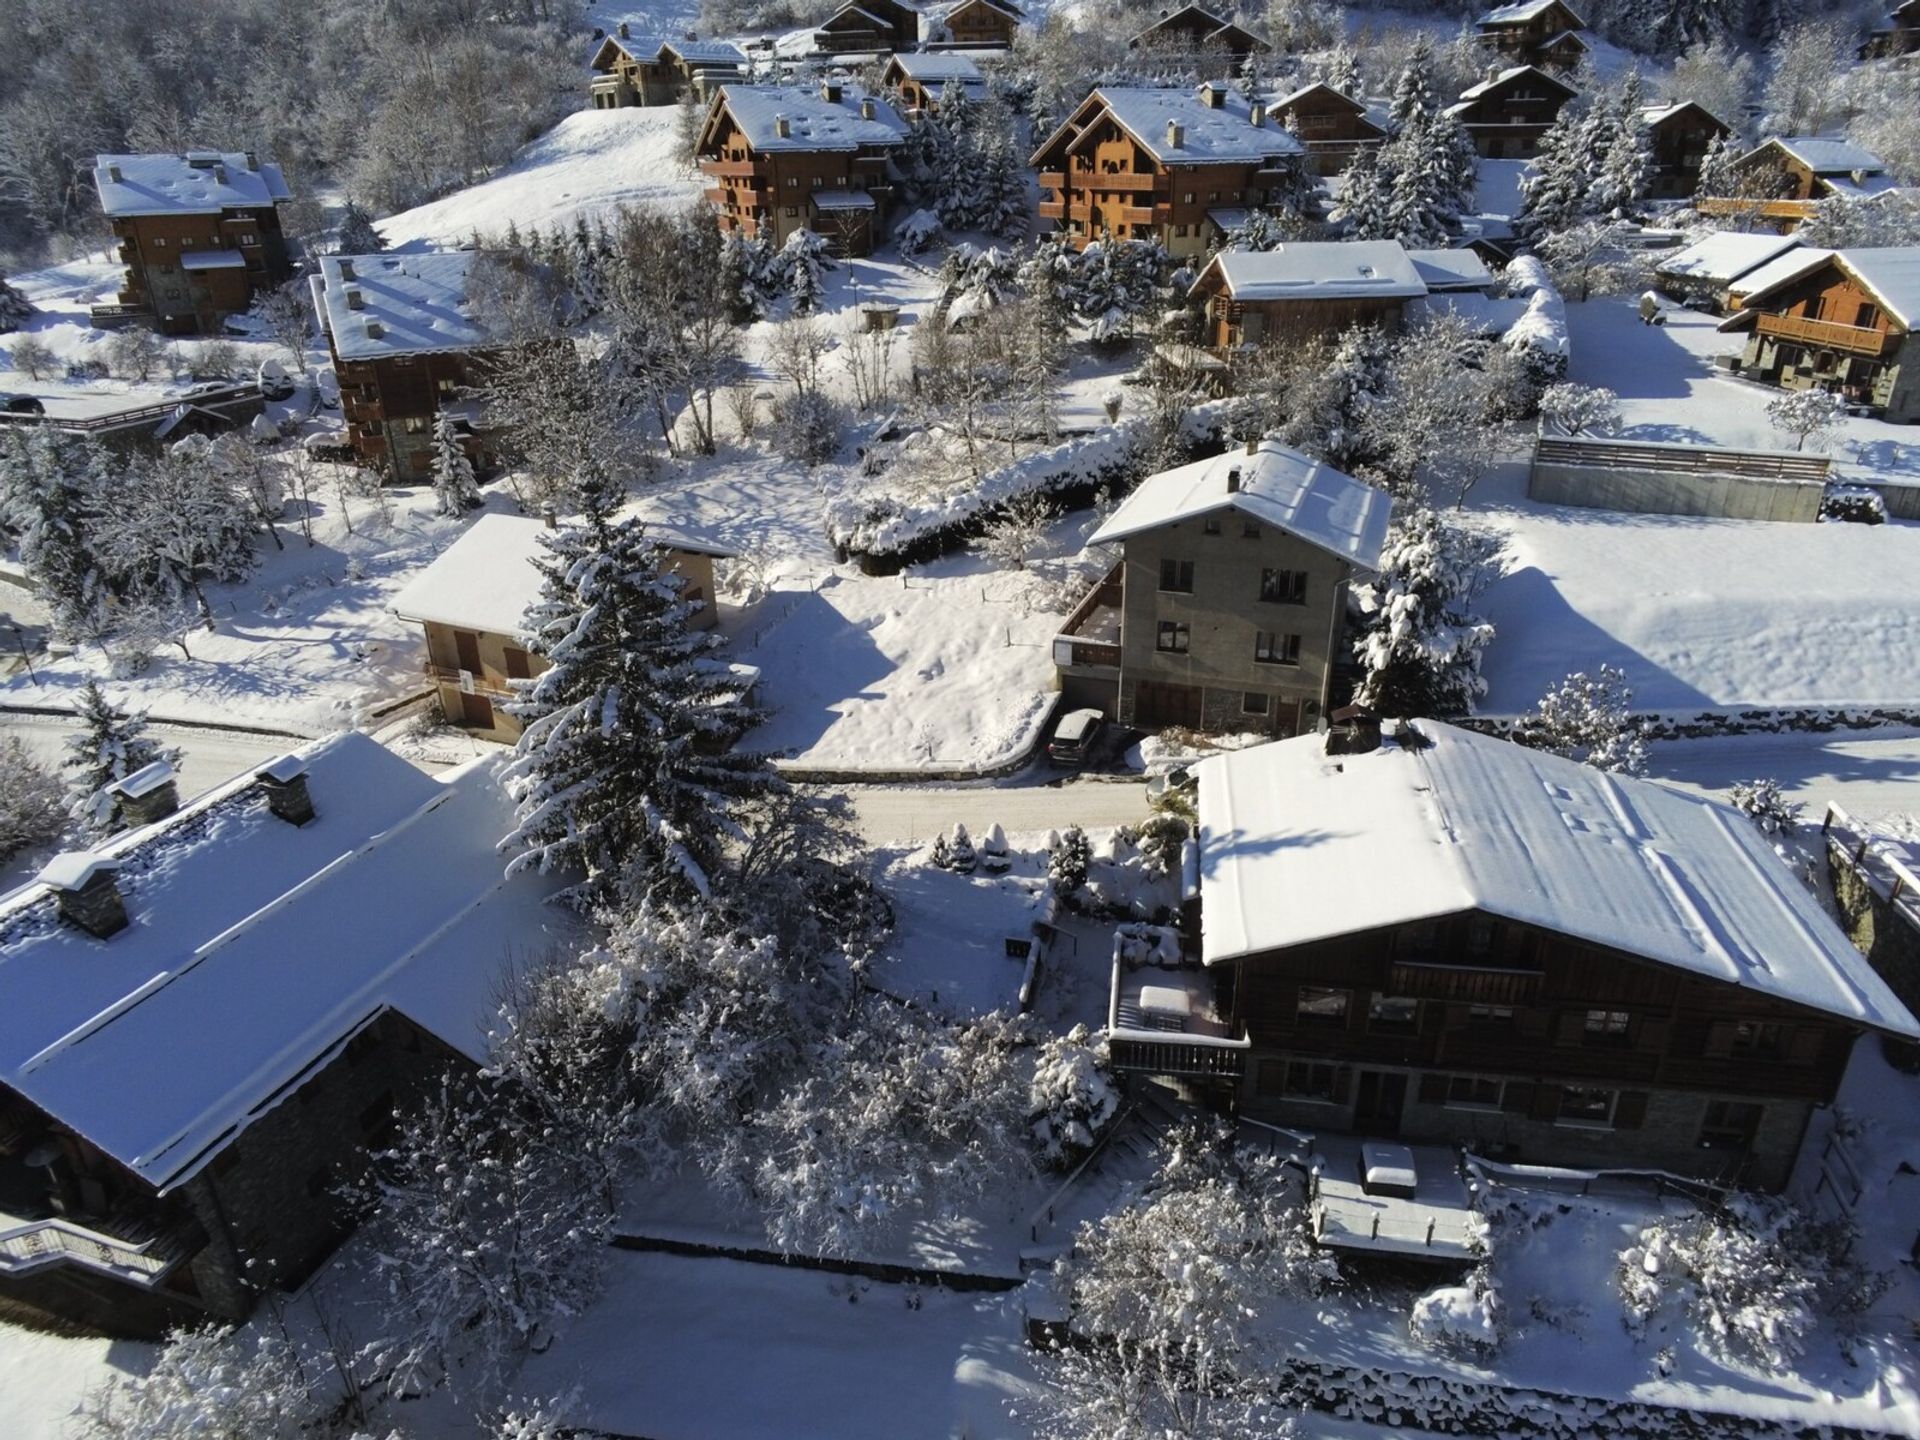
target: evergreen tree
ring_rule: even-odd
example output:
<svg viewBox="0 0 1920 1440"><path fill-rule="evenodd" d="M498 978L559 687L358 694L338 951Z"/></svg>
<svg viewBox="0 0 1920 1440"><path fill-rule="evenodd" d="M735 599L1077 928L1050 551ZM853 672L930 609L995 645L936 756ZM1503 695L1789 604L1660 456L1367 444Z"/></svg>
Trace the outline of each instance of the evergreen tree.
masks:
<svg viewBox="0 0 1920 1440"><path fill-rule="evenodd" d="M176 748L164 746L147 733L145 717L117 708L96 683L90 680L77 697L75 715L83 730L69 739L67 769L72 800L71 814L99 836L120 828L116 804L107 787L159 760L177 767L182 753Z"/></svg>
<svg viewBox="0 0 1920 1440"><path fill-rule="evenodd" d="M1393 228L1391 177L1384 172L1381 161L1381 147L1366 147L1358 151L1342 179L1340 208L1335 218L1344 222L1350 238L1364 240L1392 238Z"/></svg>
<svg viewBox="0 0 1920 1440"><path fill-rule="evenodd" d="M823 271L830 266L827 256L828 243L825 238L802 226L791 234L780 252L779 258L794 313L805 316L818 309L824 297Z"/></svg>
<svg viewBox="0 0 1920 1440"><path fill-rule="evenodd" d="M383 251L387 243L375 227L372 215L350 196L346 204L337 231L335 253L346 255L374 254Z"/></svg>
<svg viewBox="0 0 1920 1440"><path fill-rule="evenodd" d="M34 308L21 292L4 279L0 277L0 334L12 333L23 328L34 312Z"/></svg>
<svg viewBox="0 0 1920 1440"><path fill-rule="evenodd" d="M1730 135L1715 135L1704 153L1695 188L1695 196L1725 198L1740 194L1740 179L1734 163L1738 160L1738 152Z"/></svg>
<svg viewBox="0 0 1920 1440"><path fill-rule="evenodd" d="M1433 114L1436 107L1433 91L1434 58L1431 41L1422 33L1417 39L1406 63L1397 77L1389 108L1390 129L1397 134L1410 124L1423 123Z"/></svg>
<svg viewBox="0 0 1920 1440"><path fill-rule="evenodd" d="M1593 136L1588 116L1566 106L1542 138L1540 152L1521 177L1522 207L1515 219L1515 232L1530 242L1575 223L1582 215L1588 191L1588 170Z"/></svg>
<svg viewBox="0 0 1920 1440"><path fill-rule="evenodd" d="M1486 689L1480 674L1480 654L1493 637L1493 626L1469 610L1472 599L1485 583L1490 546L1483 537L1447 522L1429 507L1411 506L1394 517L1376 578L1353 592L1361 622L1354 646L1364 672L1354 701L1386 717L1453 716L1471 713L1475 701Z"/></svg>
<svg viewBox="0 0 1920 1440"><path fill-rule="evenodd" d="M93 553L90 533L96 505L107 492L107 457L91 440L68 438L45 426L0 432L0 525L17 537L20 560L36 582L39 595L49 608L52 632L67 641L98 637L107 627L108 587Z"/></svg>
<svg viewBox="0 0 1920 1440"><path fill-rule="evenodd" d="M433 436L432 481L440 514L458 516L481 505L482 499L472 464L466 453L450 413L443 409L436 413Z"/></svg>
<svg viewBox="0 0 1920 1440"><path fill-rule="evenodd" d="M254 547L256 509L224 468L209 464L204 453L178 451L132 466L119 479L112 506L102 509L93 527L98 553L118 584L130 591L192 597L207 630L216 628L211 606L202 584L207 575L229 583L245 579L258 562Z"/></svg>
<svg viewBox="0 0 1920 1440"><path fill-rule="evenodd" d="M550 663L505 709L526 724L506 776L518 803L517 826L501 845L517 852L507 870L575 868L585 873L561 893L572 903L703 903L710 898L734 812L741 803L780 788L763 755L726 748L726 743L759 721L762 714L738 695L738 682L710 658L719 638L689 626L699 602L687 599L682 578L664 572L639 520L614 518L618 498L602 479L582 480L583 518L543 539L548 555L535 563L543 578L542 594L525 617L530 650Z"/></svg>

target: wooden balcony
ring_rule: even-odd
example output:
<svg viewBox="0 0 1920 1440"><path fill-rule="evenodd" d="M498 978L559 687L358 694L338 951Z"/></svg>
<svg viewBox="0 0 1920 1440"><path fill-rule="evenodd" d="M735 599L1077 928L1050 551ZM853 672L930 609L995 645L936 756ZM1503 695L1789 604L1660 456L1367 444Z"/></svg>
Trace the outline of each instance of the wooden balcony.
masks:
<svg viewBox="0 0 1920 1440"><path fill-rule="evenodd" d="M1225 1045L1200 1039L1171 1036L1164 1039L1142 1040L1109 1036L1110 1064L1117 1070L1157 1076L1217 1079L1239 1081L1245 1074L1247 1050L1244 1046Z"/></svg>
<svg viewBox="0 0 1920 1440"><path fill-rule="evenodd" d="M1061 190L1065 188L1067 183L1066 173L1062 171L1038 171L1038 184L1044 190Z"/></svg>
<svg viewBox="0 0 1920 1440"><path fill-rule="evenodd" d="M1057 667L1119 668L1122 659L1121 638L1123 587L1123 563L1116 563L1104 578L1089 591L1067 618L1053 643L1054 661Z"/></svg>
<svg viewBox="0 0 1920 1440"><path fill-rule="evenodd" d="M22 1275L57 1266L73 1266L90 1270L130 1284L150 1289L206 1243L205 1235L189 1222L170 1222L125 1215L82 1223L60 1217L11 1224L0 1230L0 1275Z"/></svg>
<svg viewBox="0 0 1920 1440"><path fill-rule="evenodd" d="M423 670L433 680L460 688L463 693L474 693L493 699L512 699L517 698L507 678L491 671L470 672L470 679L463 682L463 675L469 675L457 667L442 666L429 661L423 663Z"/></svg>
<svg viewBox="0 0 1920 1440"><path fill-rule="evenodd" d="M1165 184L1164 178L1156 175L1127 172L1116 173L1074 170L1070 182L1077 188L1104 192L1149 193Z"/></svg>
<svg viewBox="0 0 1920 1440"><path fill-rule="evenodd" d="M737 160L702 158L699 168L707 175L722 179L754 179L763 180L767 178L767 171L764 163L753 159Z"/></svg>
<svg viewBox="0 0 1920 1440"><path fill-rule="evenodd" d="M1064 200L1054 199L1041 199L1038 205L1038 214L1041 219L1057 220L1064 220L1066 212L1066 206Z"/></svg>
<svg viewBox="0 0 1920 1440"><path fill-rule="evenodd" d="M1543 980L1539 970L1501 968L1465 962L1457 963L1438 960L1431 962L1395 961L1390 968L1389 993L1410 998L1427 998L1496 1005L1528 1004L1536 995Z"/></svg>
<svg viewBox="0 0 1920 1440"><path fill-rule="evenodd" d="M1821 347L1843 350L1855 354L1878 357L1898 348L1904 336L1871 328L1819 320L1763 313L1757 315L1757 329L1761 334Z"/></svg>

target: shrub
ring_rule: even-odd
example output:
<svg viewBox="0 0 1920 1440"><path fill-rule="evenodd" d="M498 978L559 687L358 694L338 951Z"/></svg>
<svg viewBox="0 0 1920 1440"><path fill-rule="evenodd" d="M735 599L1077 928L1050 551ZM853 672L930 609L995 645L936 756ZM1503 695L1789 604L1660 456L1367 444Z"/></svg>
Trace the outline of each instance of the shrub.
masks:
<svg viewBox="0 0 1920 1440"><path fill-rule="evenodd" d="M1055 1169L1067 1169L1091 1150L1118 1111L1120 1096L1110 1076L1105 1035L1094 1036L1082 1023L1065 1034L1051 1037L1041 1045L1030 1088L1030 1125L1042 1162Z"/></svg>
<svg viewBox="0 0 1920 1440"><path fill-rule="evenodd" d="M1757 778L1750 781L1735 783L1730 792L1730 804L1748 817L1768 836L1791 834L1798 826L1804 807L1802 802L1789 801L1784 798L1778 781L1768 778Z"/></svg>

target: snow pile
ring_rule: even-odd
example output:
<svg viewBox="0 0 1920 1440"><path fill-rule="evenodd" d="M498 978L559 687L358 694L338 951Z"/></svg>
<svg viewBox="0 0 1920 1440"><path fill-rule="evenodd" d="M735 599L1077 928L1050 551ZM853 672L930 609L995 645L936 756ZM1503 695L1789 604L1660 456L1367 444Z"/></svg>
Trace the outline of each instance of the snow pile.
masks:
<svg viewBox="0 0 1920 1440"><path fill-rule="evenodd" d="M1032 1128L1044 1164L1063 1169L1087 1153L1119 1110L1120 1095L1107 1068L1107 1049L1104 1035L1094 1036L1083 1023L1062 1036L1053 1037L1041 1045L1030 1087Z"/></svg>
<svg viewBox="0 0 1920 1440"><path fill-rule="evenodd" d="M1499 1302L1491 1284L1478 1280L1466 1284L1440 1287L1418 1298L1410 1316L1410 1329L1415 1338L1429 1348L1447 1354L1484 1357L1492 1355L1500 1345Z"/></svg>
<svg viewBox="0 0 1920 1440"><path fill-rule="evenodd" d="M1514 258L1503 274L1504 286L1510 295L1524 298L1527 306L1521 317L1506 329L1503 342L1511 349L1539 357L1557 371L1564 370L1570 348L1565 304L1542 263L1530 254Z"/></svg>

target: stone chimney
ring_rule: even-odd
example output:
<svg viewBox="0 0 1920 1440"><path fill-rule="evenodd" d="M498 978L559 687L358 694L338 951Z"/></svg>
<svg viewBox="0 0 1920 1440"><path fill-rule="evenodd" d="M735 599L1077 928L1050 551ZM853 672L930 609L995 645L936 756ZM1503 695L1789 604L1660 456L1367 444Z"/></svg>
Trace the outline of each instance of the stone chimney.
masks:
<svg viewBox="0 0 1920 1440"><path fill-rule="evenodd" d="M365 324L365 333L368 339L378 340L384 337L385 332L384 327L379 321L369 320Z"/></svg>
<svg viewBox="0 0 1920 1440"><path fill-rule="evenodd" d="M364 294L359 288L349 288L346 293L346 302L349 309L355 311L359 311L365 308ZM347 278L343 272L343 278Z"/></svg>
<svg viewBox="0 0 1920 1440"><path fill-rule="evenodd" d="M217 183L223 186L228 185L228 172L224 162L213 166Z"/></svg>
<svg viewBox="0 0 1920 1440"><path fill-rule="evenodd" d="M126 776L108 787L115 800L118 813L130 827L150 824L175 812L179 803L175 774L171 765L163 760L154 762Z"/></svg>
<svg viewBox="0 0 1920 1440"><path fill-rule="evenodd" d="M1178 149L1183 148L1184 138L1184 127L1178 120L1168 120L1166 130L1166 141L1169 148Z"/></svg>
<svg viewBox="0 0 1920 1440"><path fill-rule="evenodd" d="M872 121L878 117L874 100L870 97L863 97L860 103L860 115L863 120Z"/></svg>
<svg viewBox="0 0 1920 1440"><path fill-rule="evenodd" d="M1258 455L1261 442L1260 436L1249 436L1245 443L1245 454L1250 455Z"/></svg>
<svg viewBox="0 0 1920 1440"><path fill-rule="evenodd" d="M775 118L775 126L776 136L783 139L791 137L791 126L789 117L778 114Z"/></svg>
<svg viewBox="0 0 1920 1440"><path fill-rule="evenodd" d="M1228 494L1237 494L1241 488L1242 468L1236 465L1227 470L1226 489Z"/></svg>
<svg viewBox="0 0 1920 1440"><path fill-rule="evenodd" d="M257 152L253 150L244 151L246 164L249 171L258 171L259 167Z"/></svg>
<svg viewBox="0 0 1920 1440"><path fill-rule="evenodd" d="M1226 92L1224 87L1211 82L1206 82L1200 88L1201 97L1208 108L1217 110L1224 107Z"/></svg>
<svg viewBox="0 0 1920 1440"><path fill-rule="evenodd" d="M297 827L306 825L317 816L308 787L308 761L301 755L290 753L270 762L254 773L271 814Z"/></svg>
<svg viewBox="0 0 1920 1440"><path fill-rule="evenodd" d="M1255 128L1263 128L1266 115L1266 109L1264 105L1259 103L1255 103L1250 108L1249 117L1251 125Z"/></svg>
<svg viewBox="0 0 1920 1440"><path fill-rule="evenodd" d="M117 861L84 852L64 852L45 865L38 878L55 892L61 917L95 937L105 939L127 927L129 921L117 880Z"/></svg>
<svg viewBox="0 0 1920 1440"><path fill-rule="evenodd" d="M1377 751L1381 742L1381 727L1379 718L1359 706L1347 706L1333 712L1325 743L1325 753L1330 756L1358 755Z"/></svg>
<svg viewBox="0 0 1920 1440"><path fill-rule="evenodd" d="M338 261L339 272L343 281L351 281L357 278L353 260L349 258L344 258Z"/></svg>
<svg viewBox="0 0 1920 1440"><path fill-rule="evenodd" d="M841 100L841 87L838 82L831 80L824 80L821 86L821 97L827 104L838 104Z"/></svg>
<svg viewBox="0 0 1920 1440"><path fill-rule="evenodd" d="M621 21L618 26L618 37L623 40L631 38L630 35L629 23L625 21Z"/></svg>

